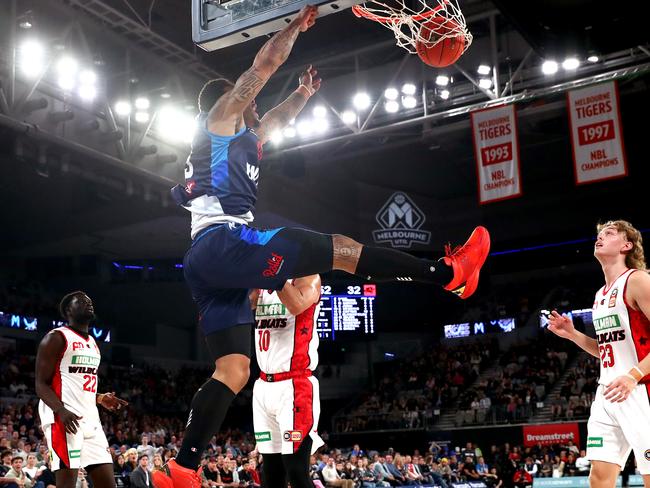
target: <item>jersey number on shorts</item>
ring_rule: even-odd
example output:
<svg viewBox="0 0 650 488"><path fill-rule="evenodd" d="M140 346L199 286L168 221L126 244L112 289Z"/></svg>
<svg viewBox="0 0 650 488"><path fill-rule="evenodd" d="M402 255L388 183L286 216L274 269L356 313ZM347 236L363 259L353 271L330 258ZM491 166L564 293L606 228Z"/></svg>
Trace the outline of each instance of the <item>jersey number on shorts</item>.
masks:
<svg viewBox="0 0 650 488"><path fill-rule="evenodd" d="M96 393L97 379L97 377L93 375L84 375L83 377L85 381L83 387L84 391L93 392L91 393Z"/></svg>
<svg viewBox="0 0 650 488"><path fill-rule="evenodd" d="M258 343L259 347L259 350L264 352L269 350L270 342L270 330L259 330L259 339Z"/></svg>
<svg viewBox="0 0 650 488"><path fill-rule="evenodd" d="M603 367L606 368L613 367L615 363L614 355L612 346L609 344L599 346L600 357L602 362Z"/></svg>

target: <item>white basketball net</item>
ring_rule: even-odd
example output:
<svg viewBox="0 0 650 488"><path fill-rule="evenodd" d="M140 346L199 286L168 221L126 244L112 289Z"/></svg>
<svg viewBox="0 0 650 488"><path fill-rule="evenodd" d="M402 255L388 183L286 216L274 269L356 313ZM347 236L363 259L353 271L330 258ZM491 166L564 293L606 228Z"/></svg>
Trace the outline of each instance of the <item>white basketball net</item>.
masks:
<svg viewBox="0 0 650 488"><path fill-rule="evenodd" d="M432 47L447 38L461 36L465 38L464 51L470 46L473 38L467 27L464 16L458 5L456 0L416 0L415 2L406 0L371 0L351 8L356 16L366 18L377 22L393 31L398 45L411 53L416 54L416 46L419 41L428 47ZM433 18L444 19L440 24L440 28L436 29L430 23L424 31L425 37L421 35L423 25ZM406 5L406 2L417 5L415 9Z"/></svg>

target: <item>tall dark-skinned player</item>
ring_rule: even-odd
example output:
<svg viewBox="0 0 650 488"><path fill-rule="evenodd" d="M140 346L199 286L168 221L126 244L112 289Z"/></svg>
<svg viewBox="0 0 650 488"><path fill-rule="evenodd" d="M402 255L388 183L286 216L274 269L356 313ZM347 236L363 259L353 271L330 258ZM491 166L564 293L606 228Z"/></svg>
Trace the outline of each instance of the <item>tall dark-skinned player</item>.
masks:
<svg viewBox="0 0 650 488"><path fill-rule="evenodd" d="M84 468L89 475L95 488L114 488L113 464L106 437L102 429L97 404L111 411L116 411L127 405L126 401L117 398L114 393L98 393L98 370L101 359L100 351L93 337L89 332L89 326L95 315L92 300L81 290L66 295L61 301L59 308L61 315L67 322L66 326L56 328L45 335L38 348L36 363L36 393L40 399L38 411L51 455L51 468L55 475L57 488L75 488L79 469Z"/></svg>
<svg viewBox="0 0 650 488"><path fill-rule="evenodd" d="M191 246L184 257L184 276L199 310L199 323L215 366L214 374L199 389L192 400L187 426L178 456L152 477L157 488L198 488L201 482L196 470L208 441L219 429L231 402L249 379L250 347L254 319L248 297L249 289L281 290L288 279L340 270L374 281L414 281L439 285L465 299L472 295L477 288L480 270L489 252L490 238L486 228L477 227L463 246L439 260L418 259L408 254L385 248L365 246L344 235L328 235L297 228L256 229L253 225L258 181L264 145L275 131L280 130L299 114L322 83L311 65L299 76L297 88L284 101L259 118L255 98L270 78L287 59L298 36L314 26L318 8L309 6L302 9L295 19L262 46L250 67L234 83L225 79L209 80L199 94L198 125L185 171L185 184L172 188L173 199L191 214Z"/></svg>

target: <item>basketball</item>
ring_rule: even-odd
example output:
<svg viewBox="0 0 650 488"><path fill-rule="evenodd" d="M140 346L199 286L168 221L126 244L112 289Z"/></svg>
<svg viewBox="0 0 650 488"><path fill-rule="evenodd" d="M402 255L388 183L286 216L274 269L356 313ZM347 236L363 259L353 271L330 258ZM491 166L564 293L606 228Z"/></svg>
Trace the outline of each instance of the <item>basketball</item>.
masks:
<svg viewBox="0 0 650 488"><path fill-rule="evenodd" d="M424 63L430 66L440 68L448 66L456 62L464 51L466 39L459 24L452 20L441 17L435 17L423 24L420 30L420 36L421 40L417 40L416 47L417 54Z"/></svg>

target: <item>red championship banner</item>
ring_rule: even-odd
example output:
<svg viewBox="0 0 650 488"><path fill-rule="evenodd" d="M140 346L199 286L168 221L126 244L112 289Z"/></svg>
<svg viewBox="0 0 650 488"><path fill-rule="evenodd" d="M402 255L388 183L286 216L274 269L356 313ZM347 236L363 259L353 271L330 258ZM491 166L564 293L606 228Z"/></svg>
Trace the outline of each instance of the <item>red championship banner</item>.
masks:
<svg viewBox="0 0 650 488"><path fill-rule="evenodd" d="M618 88L615 80L571 91L567 95L576 185L627 176L627 169L620 114Z"/></svg>
<svg viewBox="0 0 650 488"><path fill-rule="evenodd" d="M545 445L560 444L565 444L571 441L576 445L580 444L579 428L577 423L560 423L556 424L551 424L523 426L524 447L527 447L539 444Z"/></svg>
<svg viewBox="0 0 650 488"><path fill-rule="evenodd" d="M479 188L479 200L481 204L512 198L521 195L519 148L518 144L516 112L513 104L505 106L472 112L471 117L474 147L477 166L477 177Z"/></svg>

